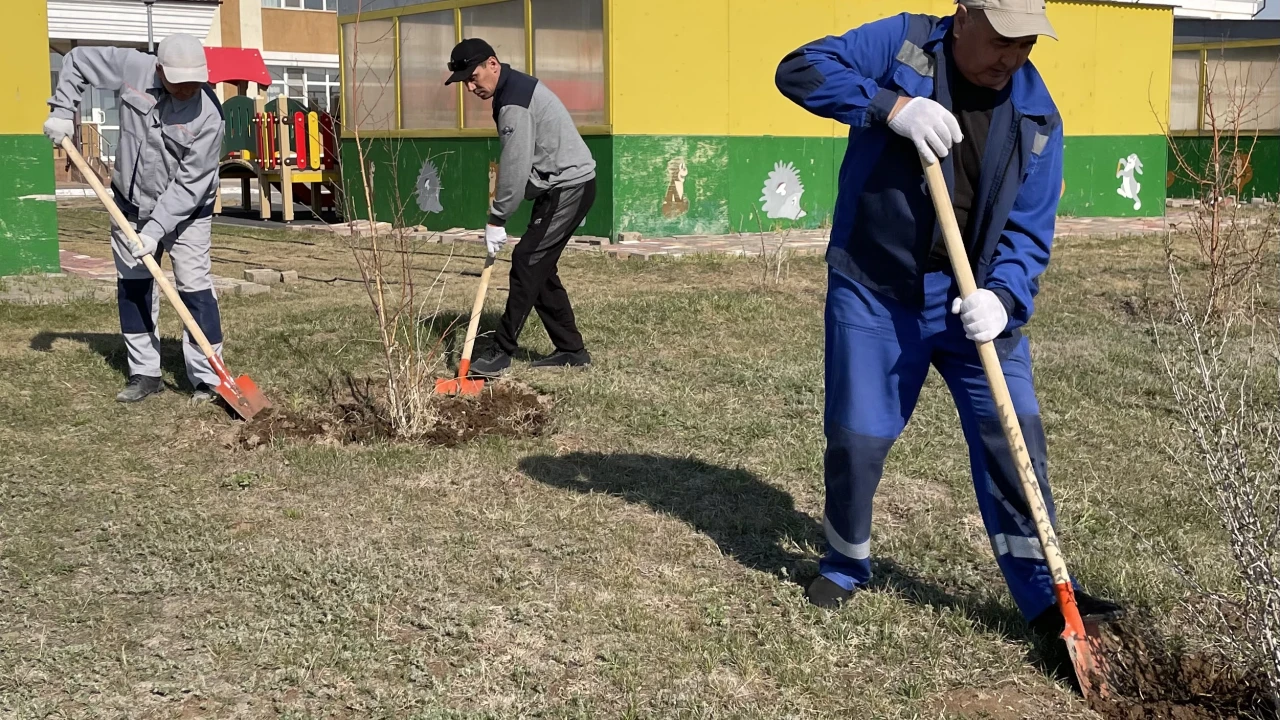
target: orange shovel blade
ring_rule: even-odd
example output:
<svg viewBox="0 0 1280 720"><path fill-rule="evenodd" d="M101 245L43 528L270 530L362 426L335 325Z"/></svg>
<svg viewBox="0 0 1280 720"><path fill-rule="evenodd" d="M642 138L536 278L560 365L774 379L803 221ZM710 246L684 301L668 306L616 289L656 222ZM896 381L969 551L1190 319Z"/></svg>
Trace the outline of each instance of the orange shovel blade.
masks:
<svg viewBox="0 0 1280 720"><path fill-rule="evenodd" d="M1065 583L1061 585L1055 585L1055 593L1064 618L1064 627L1061 637L1067 647L1082 694L1086 699L1092 696L1106 698L1110 696L1103 670L1100 645L1097 639L1089 636L1076 604L1072 587Z"/></svg>
<svg viewBox="0 0 1280 720"><path fill-rule="evenodd" d="M437 379L435 388L436 394L463 395L479 395L483 388L485 383L484 379L472 379L460 377L449 379Z"/></svg>
<svg viewBox="0 0 1280 720"><path fill-rule="evenodd" d="M483 378L471 379L467 377L470 370L470 358L463 358L459 364L457 377L450 379L437 379L435 389L437 394L460 395L478 395L484 386L485 381Z"/></svg>
<svg viewBox="0 0 1280 720"><path fill-rule="evenodd" d="M244 419L248 420L271 405L252 380L246 375L241 375L230 383L225 379L215 388L216 392L227 404L231 409Z"/></svg>

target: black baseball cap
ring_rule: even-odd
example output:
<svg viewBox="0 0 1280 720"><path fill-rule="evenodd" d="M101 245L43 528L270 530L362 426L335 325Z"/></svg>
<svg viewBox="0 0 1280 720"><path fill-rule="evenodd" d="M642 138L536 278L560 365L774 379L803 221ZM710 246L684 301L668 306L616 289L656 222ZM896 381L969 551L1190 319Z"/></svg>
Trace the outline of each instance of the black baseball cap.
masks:
<svg viewBox="0 0 1280 720"><path fill-rule="evenodd" d="M496 57L496 53L490 44L480 38L469 38L462 41L453 48L447 68L452 72L445 85L466 80L477 66L485 62L490 57Z"/></svg>

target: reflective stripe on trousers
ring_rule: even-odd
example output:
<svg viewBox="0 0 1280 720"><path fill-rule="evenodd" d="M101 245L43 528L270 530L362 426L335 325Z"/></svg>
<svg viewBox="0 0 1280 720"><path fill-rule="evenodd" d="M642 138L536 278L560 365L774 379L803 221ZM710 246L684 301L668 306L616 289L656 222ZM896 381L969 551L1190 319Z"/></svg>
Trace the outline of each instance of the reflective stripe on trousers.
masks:
<svg viewBox="0 0 1280 720"><path fill-rule="evenodd" d="M1020 482L973 342L966 338L958 317L947 312L955 292L949 273L929 273L925 279L925 307L919 311L880 295L830 269L825 321L826 331L824 428L827 442L824 463L826 494L824 522L828 549L820 563L820 572L847 589L870 582L872 502L890 449L909 421L931 365L941 373L954 399L968 447L977 502L999 566L1020 612L1029 620L1054 603L1051 580L1022 493ZM1046 445L1032 379L1028 340L1021 336L996 340L1002 367L1051 518L1054 504L1047 482Z"/></svg>

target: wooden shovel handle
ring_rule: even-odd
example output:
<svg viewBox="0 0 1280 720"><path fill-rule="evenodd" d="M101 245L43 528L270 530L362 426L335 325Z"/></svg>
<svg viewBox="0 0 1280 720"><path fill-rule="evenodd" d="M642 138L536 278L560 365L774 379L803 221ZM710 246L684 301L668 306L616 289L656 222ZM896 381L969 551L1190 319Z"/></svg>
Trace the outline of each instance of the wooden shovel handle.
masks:
<svg viewBox="0 0 1280 720"><path fill-rule="evenodd" d="M60 145L92 188L99 199L107 209L112 219L134 246L140 249L143 245L132 225L120 210L69 138L64 137ZM180 316L190 336L196 341L205 357L212 362L216 359L213 348L174 288L167 280L153 255L145 255L142 260L168 299Z"/></svg>
<svg viewBox="0 0 1280 720"><path fill-rule="evenodd" d="M495 255L488 255L482 272L479 286L474 301L464 347L462 358L463 363L469 365L485 299L495 260Z"/></svg>
<svg viewBox="0 0 1280 720"><path fill-rule="evenodd" d="M982 365L989 384L1005 436L1012 450L1025 496L1036 527L1046 561L1056 585L1070 584L1070 579L1039 486L994 344L988 341L976 344ZM967 253L964 247L940 163L924 164L927 181L952 267L963 299L977 290Z"/></svg>

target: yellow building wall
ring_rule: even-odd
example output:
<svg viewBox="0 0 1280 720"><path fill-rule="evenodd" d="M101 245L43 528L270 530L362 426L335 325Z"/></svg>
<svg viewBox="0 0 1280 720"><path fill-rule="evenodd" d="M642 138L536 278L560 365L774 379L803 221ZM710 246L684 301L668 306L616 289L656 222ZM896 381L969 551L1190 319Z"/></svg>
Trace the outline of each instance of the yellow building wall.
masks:
<svg viewBox="0 0 1280 720"><path fill-rule="evenodd" d="M1162 135L1161 125L1167 125L1171 82L1173 12L1167 8L1076 2L1049 2L1049 16L1061 40L1042 39L1030 57L1043 76L1062 115L1067 135Z"/></svg>
<svg viewBox="0 0 1280 720"><path fill-rule="evenodd" d="M41 129L49 111L46 103L51 91L49 61L47 11L45 0L4 0L7 40L0 44L0 143L0 277L33 272L55 272L59 270L59 256L53 150Z"/></svg>
<svg viewBox="0 0 1280 720"><path fill-rule="evenodd" d="M8 39L0 45L0 90L3 109L0 113L0 135L40 134L49 110L45 102L50 94L50 74L48 40L47 8L44 0L9 0L5 4Z"/></svg>
<svg viewBox="0 0 1280 720"><path fill-rule="evenodd" d="M655 134L727 135L730 98L728 12L730 0L610 0L611 64L611 113L614 133ZM799 12L774 13L778 15L793 15Z"/></svg>
<svg viewBox="0 0 1280 720"><path fill-rule="evenodd" d="M613 0L610 5L612 122L614 134L842 137L848 132L841 124L812 116L781 96L774 84L774 72L783 55L803 44L826 35L840 35L853 27L899 12L953 14L953 0L908 0L894 3L841 0L793 0L792 9L780 13L778 3L760 0ZM1030 57L1048 84L1070 135L1120 135L1157 134L1168 113L1173 14L1171 9L1057 0L1049 3L1049 14L1061 40L1042 39Z"/></svg>

